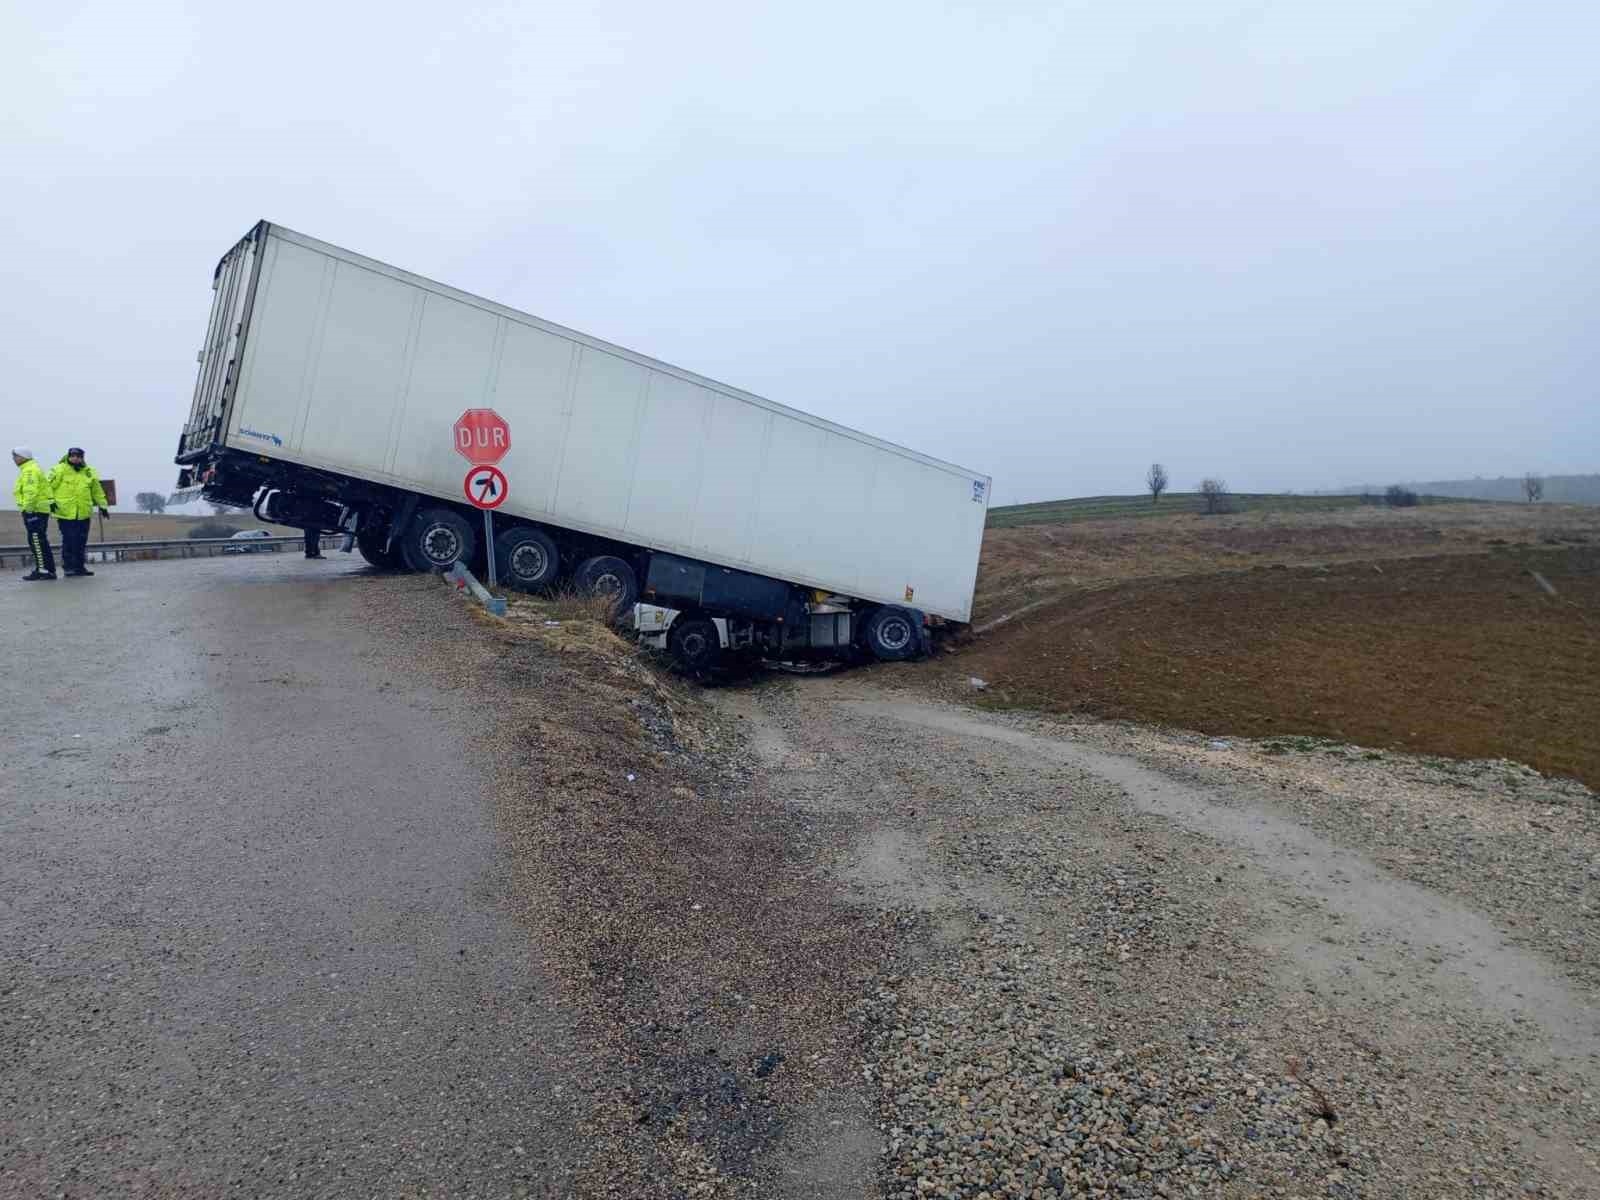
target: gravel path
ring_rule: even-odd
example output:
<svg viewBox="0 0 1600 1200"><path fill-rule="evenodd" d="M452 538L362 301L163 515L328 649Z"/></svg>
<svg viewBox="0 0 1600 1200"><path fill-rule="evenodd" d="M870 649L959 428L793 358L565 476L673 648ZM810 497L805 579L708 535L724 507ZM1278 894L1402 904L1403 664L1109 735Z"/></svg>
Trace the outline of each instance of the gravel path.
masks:
<svg viewBox="0 0 1600 1200"><path fill-rule="evenodd" d="M1600 798L1575 781L1546 777L1521 764L1503 760L1467 761L1389 753L1313 738L1211 739L1116 723L1086 722L1066 726L1074 740L1136 758L1172 777L1205 783L1219 803L1259 807L1264 801L1291 820L1362 853L1388 873L1466 902L1490 918L1506 941L1536 953L1589 991L1600 989Z"/></svg>
<svg viewBox="0 0 1600 1200"><path fill-rule="evenodd" d="M755 728L749 743L768 768L767 793L795 810L850 815L859 831L837 845L833 876L863 900L913 918L925 952L912 971L895 972L855 1009L870 1046L863 1077L876 1093L892 1195L1592 1195L1600 1133L1595 1084L1600 1045L1593 990L1551 950L1567 941L1500 936L1484 910L1446 898L1475 896L1470 860L1447 888L1430 877L1398 878L1346 832L1361 816L1310 820L1305 814L1349 799L1335 784L1306 777L1292 805L1199 757L1144 731L1074 728L924 705L883 685L895 676L874 671L724 693L719 701ZM1591 860L1579 849L1534 875L1580 906ZM1391 852L1448 875L1452 864L1396 821L1381 833ZM1556 791L1570 821L1592 829L1593 799L1559 785L1540 792L1539 814ZM1360 760L1360 768L1395 776L1384 803L1404 807L1401 783L1427 765Z"/></svg>

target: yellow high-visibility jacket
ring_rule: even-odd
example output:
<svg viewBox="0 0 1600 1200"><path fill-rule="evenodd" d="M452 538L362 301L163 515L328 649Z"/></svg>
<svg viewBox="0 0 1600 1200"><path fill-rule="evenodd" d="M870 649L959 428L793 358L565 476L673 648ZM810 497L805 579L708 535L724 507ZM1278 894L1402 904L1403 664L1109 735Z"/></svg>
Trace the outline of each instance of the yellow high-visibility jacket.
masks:
<svg viewBox="0 0 1600 1200"><path fill-rule="evenodd" d="M14 500L19 511L25 514L40 513L49 514L52 502L52 489L49 479L35 459L30 459L21 465L13 490Z"/></svg>
<svg viewBox="0 0 1600 1200"><path fill-rule="evenodd" d="M49 480L57 508L56 517L65 520L88 520L96 509L108 507L106 495L94 469L87 464L77 469L64 456L50 471Z"/></svg>

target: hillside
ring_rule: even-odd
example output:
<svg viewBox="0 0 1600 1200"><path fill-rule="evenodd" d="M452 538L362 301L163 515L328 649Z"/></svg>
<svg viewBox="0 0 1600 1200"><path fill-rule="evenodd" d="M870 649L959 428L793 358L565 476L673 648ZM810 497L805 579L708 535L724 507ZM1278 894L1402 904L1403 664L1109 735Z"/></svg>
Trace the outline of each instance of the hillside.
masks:
<svg viewBox="0 0 1600 1200"><path fill-rule="evenodd" d="M1171 492L1153 504L1148 494L1084 497L990 508L988 523L990 528L1134 518L1170 517L1179 514L1204 514L1204 501L1198 492ZM1234 493L1227 497L1235 513L1302 513L1342 511L1370 504L1358 491L1347 494ZM1421 504L1460 503L1460 499L1425 495L1420 497Z"/></svg>

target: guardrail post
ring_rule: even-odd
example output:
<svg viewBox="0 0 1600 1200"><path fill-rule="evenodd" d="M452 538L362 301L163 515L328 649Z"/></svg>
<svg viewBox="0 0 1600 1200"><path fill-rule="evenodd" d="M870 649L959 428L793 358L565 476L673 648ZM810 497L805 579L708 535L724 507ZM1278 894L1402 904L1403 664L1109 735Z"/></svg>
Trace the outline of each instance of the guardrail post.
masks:
<svg viewBox="0 0 1600 1200"><path fill-rule="evenodd" d="M459 589L468 591L493 615L503 617L506 612L507 604L505 599L493 596L459 560L445 574L445 578Z"/></svg>

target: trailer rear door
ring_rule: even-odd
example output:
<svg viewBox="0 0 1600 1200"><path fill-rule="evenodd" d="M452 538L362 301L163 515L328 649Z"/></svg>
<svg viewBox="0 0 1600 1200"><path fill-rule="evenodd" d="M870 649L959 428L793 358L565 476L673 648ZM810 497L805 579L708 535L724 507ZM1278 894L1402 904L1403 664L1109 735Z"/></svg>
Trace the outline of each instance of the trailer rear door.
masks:
<svg viewBox="0 0 1600 1200"><path fill-rule="evenodd" d="M259 238L265 226L258 226L221 259L213 276L214 296L206 339L198 355L199 366L190 415L180 440L178 457L204 450L221 439L225 411L235 388L249 315Z"/></svg>

